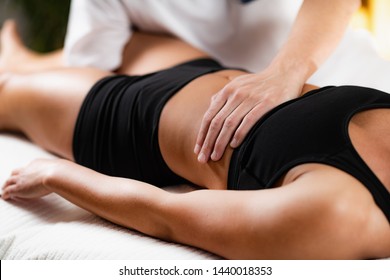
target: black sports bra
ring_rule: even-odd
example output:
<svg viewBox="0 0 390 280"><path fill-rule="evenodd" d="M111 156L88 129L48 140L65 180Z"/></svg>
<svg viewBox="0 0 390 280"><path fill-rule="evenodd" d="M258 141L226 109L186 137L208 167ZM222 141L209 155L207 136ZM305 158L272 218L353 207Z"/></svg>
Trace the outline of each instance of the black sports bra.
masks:
<svg viewBox="0 0 390 280"><path fill-rule="evenodd" d="M272 187L281 176L295 166L306 163L321 163L333 166L350 174L363 183L372 194L377 204L382 210L390 223L390 194L381 182L358 154L351 142L348 132L348 124L353 115L364 110L376 108L390 108L390 95L374 89L351 86L344 86L340 87L327 87L313 91L297 99L284 103L272 110L259 121L239 148L234 151L229 170L228 189L260 189Z"/></svg>

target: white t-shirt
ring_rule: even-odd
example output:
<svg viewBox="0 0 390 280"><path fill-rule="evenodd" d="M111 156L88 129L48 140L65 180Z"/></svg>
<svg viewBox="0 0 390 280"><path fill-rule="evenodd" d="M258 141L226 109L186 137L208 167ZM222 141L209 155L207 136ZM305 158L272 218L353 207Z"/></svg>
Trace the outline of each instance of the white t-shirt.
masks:
<svg viewBox="0 0 390 280"><path fill-rule="evenodd" d="M124 47L132 34L132 28L135 27L142 31L147 31L172 34L205 51L226 65L246 68L253 71L257 71L266 66L276 53L278 49L287 37L290 26L299 8L302 1L280 0L257 0L244 4L239 0L73 0L72 2L67 34L65 44L65 60L68 65L77 66L92 66L107 70L114 70L120 66Z"/></svg>

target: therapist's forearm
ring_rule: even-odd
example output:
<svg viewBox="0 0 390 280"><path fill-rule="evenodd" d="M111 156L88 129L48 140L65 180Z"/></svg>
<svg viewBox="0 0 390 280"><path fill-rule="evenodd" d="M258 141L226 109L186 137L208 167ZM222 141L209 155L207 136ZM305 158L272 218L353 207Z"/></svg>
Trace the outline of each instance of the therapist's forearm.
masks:
<svg viewBox="0 0 390 280"><path fill-rule="evenodd" d="M297 17L294 23L288 39L272 62L270 67L275 67L282 71L293 72L296 77L304 82L314 73L329 56L336 47L341 39L350 21L352 14L357 10L361 3L361 0L304 0Z"/></svg>

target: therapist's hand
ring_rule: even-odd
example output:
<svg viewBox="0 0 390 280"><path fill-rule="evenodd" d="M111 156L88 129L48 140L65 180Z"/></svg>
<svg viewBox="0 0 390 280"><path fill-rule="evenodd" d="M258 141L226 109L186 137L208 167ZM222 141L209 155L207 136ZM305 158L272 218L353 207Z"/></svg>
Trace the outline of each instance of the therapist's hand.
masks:
<svg viewBox="0 0 390 280"><path fill-rule="evenodd" d="M302 4L287 40L272 61L269 67L260 73L241 76L233 80L214 96L201 124L195 147L199 162L206 162L210 159L219 161L229 143L232 148L238 147L254 124L267 112L279 104L299 96L305 82L322 64L337 46L349 23L352 15L361 4L361 0L347 0L343 1L333 0L326 1L316 0L305 0Z"/></svg>
<svg viewBox="0 0 390 280"><path fill-rule="evenodd" d="M203 118L197 139L194 151L198 156L198 162L205 163L210 159L217 162L222 156L229 143L232 148L238 147L242 142L250 130L254 125L264 114L283 102L290 100L299 96L301 93L305 80L294 73L282 71L282 70L269 67L264 71L259 73L242 75L234 79L221 90L212 97L210 105Z"/></svg>

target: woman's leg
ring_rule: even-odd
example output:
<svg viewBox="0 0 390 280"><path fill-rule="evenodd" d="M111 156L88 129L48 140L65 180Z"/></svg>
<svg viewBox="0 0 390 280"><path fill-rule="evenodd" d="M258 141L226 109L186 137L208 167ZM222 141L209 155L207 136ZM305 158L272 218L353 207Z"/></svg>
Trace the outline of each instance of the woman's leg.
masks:
<svg viewBox="0 0 390 280"><path fill-rule="evenodd" d="M63 66L62 50L55 51L44 54L37 53L27 48L23 43L20 35L17 30L16 22L12 20L8 20L2 25L0 36L0 72L10 71L23 73L24 72L33 72L61 67Z"/></svg>
<svg viewBox="0 0 390 280"><path fill-rule="evenodd" d="M66 68L45 72L22 74L5 73L0 75L0 130L21 131L34 142L46 149L68 159L73 159L72 152L72 147L73 131L80 107L86 95L91 87L100 79L111 74L111 73L89 68Z"/></svg>
<svg viewBox="0 0 390 280"><path fill-rule="evenodd" d="M130 40L126 45L122 57L122 66L114 72L119 74L134 75L141 75L167 68L185 61L208 56L207 54L176 38L164 35L141 33L135 32ZM30 72L42 71L65 66L62 49L49 53L41 54L28 49L23 43L17 30L16 22L12 20L8 20L4 24L1 30L0 39L1 46L0 61L0 72L8 71L25 73Z"/></svg>

